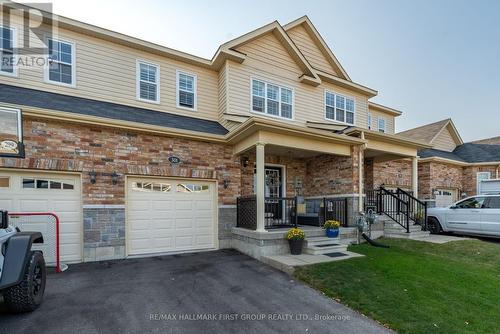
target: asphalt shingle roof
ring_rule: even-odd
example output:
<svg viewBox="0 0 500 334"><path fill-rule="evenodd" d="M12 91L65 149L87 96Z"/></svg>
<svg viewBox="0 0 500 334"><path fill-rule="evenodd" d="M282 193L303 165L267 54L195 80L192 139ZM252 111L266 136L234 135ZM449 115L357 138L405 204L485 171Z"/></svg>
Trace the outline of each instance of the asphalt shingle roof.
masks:
<svg viewBox="0 0 500 334"><path fill-rule="evenodd" d="M225 135L228 131L219 123L215 121L201 119L141 108L106 102L60 94L25 88L2 84L0 84L0 102L47 109L77 114L93 116L159 126L200 132L219 135Z"/></svg>
<svg viewBox="0 0 500 334"><path fill-rule="evenodd" d="M423 158L434 157L439 157L458 161L471 163L494 162L500 161L500 145L494 145L470 143L467 143L457 146L453 152L449 152L433 149L425 149L418 152L419 156Z"/></svg>
<svg viewBox="0 0 500 334"><path fill-rule="evenodd" d="M435 136L442 130L445 125L447 125L450 119L446 119L444 120L422 126L412 129L406 131L400 132L396 135L411 139L421 141L426 143L430 143Z"/></svg>

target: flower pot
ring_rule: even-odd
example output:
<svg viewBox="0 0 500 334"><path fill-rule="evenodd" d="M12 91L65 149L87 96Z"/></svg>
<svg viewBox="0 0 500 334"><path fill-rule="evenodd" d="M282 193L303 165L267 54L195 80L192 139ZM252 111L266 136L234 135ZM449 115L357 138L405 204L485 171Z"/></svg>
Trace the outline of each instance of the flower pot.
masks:
<svg viewBox="0 0 500 334"><path fill-rule="evenodd" d="M291 253L293 255L299 255L302 253L303 243L304 240L302 239L298 240L289 240L289 244Z"/></svg>
<svg viewBox="0 0 500 334"><path fill-rule="evenodd" d="M327 237L332 238L338 238L339 234L339 229L334 229L328 228L327 230L326 228L326 233Z"/></svg>

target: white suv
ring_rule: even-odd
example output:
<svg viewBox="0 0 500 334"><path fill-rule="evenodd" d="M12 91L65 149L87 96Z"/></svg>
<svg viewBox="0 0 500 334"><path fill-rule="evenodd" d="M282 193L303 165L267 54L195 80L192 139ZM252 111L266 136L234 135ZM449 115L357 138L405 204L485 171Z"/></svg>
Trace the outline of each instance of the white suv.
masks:
<svg viewBox="0 0 500 334"><path fill-rule="evenodd" d="M468 234L493 236L500 237L500 194L496 195L480 195L467 198L458 202L451 206L443 208L434 208L428 209L428 225L431 233L438 233L442 231L453 232Z"/></svg>

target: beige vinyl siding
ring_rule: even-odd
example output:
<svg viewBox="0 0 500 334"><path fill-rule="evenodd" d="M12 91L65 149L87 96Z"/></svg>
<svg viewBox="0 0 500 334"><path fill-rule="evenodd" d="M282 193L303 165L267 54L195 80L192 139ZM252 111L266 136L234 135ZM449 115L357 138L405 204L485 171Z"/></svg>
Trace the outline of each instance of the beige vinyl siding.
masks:
<svg viewBox="0 0 500 334"><path fill-rule="evenodd" d="M223 119L223 114L227 112L227 101L228 103L227 94L227 69L226 71L227 64L225 64L220 70L218 76L218 100L219 120Z"/></svg>
<svg viewBox="0 0 500 334"><path fill-rule="evenodd" d="M378 131L378 118L381 117L385 118L386 122L386 133L390 134L394 134L395 132L395 117L389 114L378 111L377 111L370 109L369 111L371 114L371 119L372 123L371 126L371 130L376 131ZM368 119L366 119L365 125L361 127L363 127L367 128L368 126L367 125Z"/></svg>
<svg viewBox="0 0 500 334"><path fill-rule="evenodd" d="M442 150L450 152L454 150L456 147L456 143L447 127L441 131L441 132L434 140L432 143L433 144L435 149Z"/></svg>
<svg viewBox="0 0 500 334"><path fill-rule="evenodd" d="M299 25L287 31L287 33L312 66L317 69L338 76L338 74L330 64L325 56L320 50L311 38L309 34L306 30L302 25Z"/></svg>
<svg viewBox="0 0 500 334"><path fill-rule="evenodd" d="M278 118L281 120L299 125L305 126L307 121L330 123L325 117L325 105L324 101L325 89L340 94L354 98L355 102L355 124L366 128L368 102L365 96L328 83L324 83L316 87L302 83L298 79L303 73L276 37L271 33L242 46L237 50L244 53L248 57L241 65L228 60L226 69L228 73L227 79L228 103L228 113L259 117L270 117L259 113L251 112L251 77L293 89L294 101L293 120Z"/></svg>
<svg viewBox="0 0 500 334"><path fill-rule="evenodd" d="M59 29L53 37L75 43L76 57L76 88L66 87L44 82L44 72L42 66L20 66L18 79L0 75L0 82L35 89L128 105L200 118L218 120L218 73L214 71L138 50L67 30ZM138 101L136 89L136 63L138 59L160 65L160 104ZM182 70L197 75L197 111L193 111L177 108L176 103L176 70ZM17 28L18 32L17 39L20 44L22 38L19 34L22 28L18 19L13 19L10 25ZM33 36L31 46L42 47L42 43Z"/></svg>

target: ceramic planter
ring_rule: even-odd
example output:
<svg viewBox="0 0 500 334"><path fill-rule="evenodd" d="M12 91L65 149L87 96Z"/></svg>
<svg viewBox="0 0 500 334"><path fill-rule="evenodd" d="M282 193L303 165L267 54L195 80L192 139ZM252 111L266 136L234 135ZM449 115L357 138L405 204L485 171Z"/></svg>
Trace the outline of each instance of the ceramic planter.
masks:
<svg viewBox="0 0 500 334"><path fill-rule="evenodd" d="M332 238L338 238L339 234L339 230L338 228L336 229L328 228L327 227L326 232L327 237Z"/></svg>
<svg viewBox="0 0 500 334"><path fill-rule="evenodd" d="M302 252L303 244L304 240L302 239L298 240L288 240L289 242L290 250L292 255L300 255Z"/></svg>

